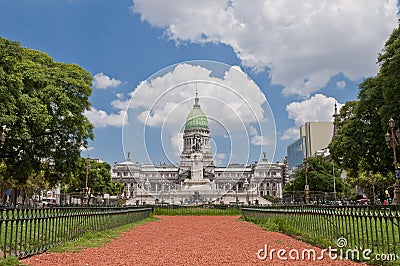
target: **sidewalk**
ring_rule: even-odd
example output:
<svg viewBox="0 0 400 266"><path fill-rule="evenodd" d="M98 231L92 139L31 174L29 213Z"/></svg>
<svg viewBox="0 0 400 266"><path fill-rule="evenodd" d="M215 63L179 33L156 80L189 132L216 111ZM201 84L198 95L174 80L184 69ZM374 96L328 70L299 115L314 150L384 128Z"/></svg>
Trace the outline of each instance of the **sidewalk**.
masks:
<svg viewBox="0 0 400 266"><path fill-rule="evenodd" d="M115 240L103 247L86 249L78 253L48 253L37 255L22 261L28 265L114 265L242 265L361 265L350 261L331 260L327 255L323 260L301 259L301 252L306 249L314 249L317 253L317 258L321 253L321 249L311 246L280 233L266 231L256 225L238 220L239 217L225 216L159 216L160 220L136 227L132 230L123 234L120 238ZM288 254L290 250L297 250L300 254L299 260L291 259ZM282 256L288 260L279 259L277 253L281 248L288 252ZM264 250L267 246L268 252L265 260L258 259L257 252L262 258L265 254ZM272 248L276 250L272 254L272 261L270 257Z"/></svg>

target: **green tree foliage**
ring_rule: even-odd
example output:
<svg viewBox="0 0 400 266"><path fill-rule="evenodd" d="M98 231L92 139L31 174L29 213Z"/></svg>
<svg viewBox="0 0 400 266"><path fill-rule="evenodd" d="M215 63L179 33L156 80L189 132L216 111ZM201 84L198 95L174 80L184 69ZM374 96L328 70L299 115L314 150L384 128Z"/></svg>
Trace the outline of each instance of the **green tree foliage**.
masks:
<svg viewBox="0 0 400 266"><path fill-rule="evenodd" d="M0 151L0 159L4 161L7 167L4 176L14 180L21 184L25 183L28 177L36 172L44 171L46 180L52 184L73 172L80 157L80 148L87 145L87 138L93 138L92 126L82 112L91 108L88 99L91 93L92 76L78 65L55 62L45 53L21 47L18 43L0 38L0 125L6 125L9 129L6 140Z"/></svg>
<svg viewBox="0 0 400 266"><path fill-rule="evenodd" d="M347 178L347 182L349 182L352 186L356 185L360 187L369 199L373 202L374 194L379 198L381 203L383 203L383 201L386 197L385 190L386 192L387 188L392 186L394 182L392 179L382 175L383 174L374 174L371 172L364 171L359 174L356 178L351 177Z"/></svg>
<svg viewBox="0 0 400 266"><path fill-rule="evenodd" d="M372 176L384 177L379 179L379 187L385 187L394 182L392 171L394 170L393 161L393 151L387 147L384 136L388 130L388 121L392 116L399 126L400 119L400 30L399 27L394 30L389 39L385 44L383 51L378 57L378 63L380 66L380 70L377 76L368 78L361 83L358 101L354 102L348 102L340 111L339 119L335 122L338 128L337 135L333 140L329 147L334 160L340 167L348 172L348 178L352 184L362 186L366 184L365 179L371 180Z"/></svg>
<svg viewBox="0 0 400 266"><path fill-rule="evenodd" d="M307 171L309 189L310 191L329 192L334 192L334 187L333 176L335 176L336 188L336 192L347 192L348 186L340 177L340 171L335 167L333 167L332 162L322 156L318 156L314 157L311 157L307 159L308 170ZM305 168L296 171L296 178L288 183L284 188L284 192L304 191L306 182L306 172Z"/></svg>
<svg viewBox="0 0 400 266"><path fill-rule="evenodd" d="M384 101L380 109L380 114L385 130L387 127L387 122L392 116L399 125L400 121L400 24L392 33L388 40L385 44L383 51L378 57L378 63L380 66L380 70L377 77L380 81L380 85L382 89L382 93Z"/></svg>
<svg viewBox="0 0 400 266"><path fill-rule="evenodd" d="M90 188L90 193L94 195L102 195L105 193L112 195L116 195L122 193L123 189L123 185L118 182L113 182L111 178L111 167L108 163L104 162L99 162L91 160L88 160L84 158L80 158L78 161L78 168L74 174L66 179L64 184L68 187L67 192L82 192L86 185L86 176L88 181L88 188Z"/></svg>
<svg viewBox="0 0 400 266"><path fill-rule="evenodd" d="M331 155L335 162L340 168L348 171L350 175L353 174L353 170L355 171L354 175L357 175L358 167L359 162L362 155L361 147L360 147L363 143L355 140L359 140L362 134L358 129L360 128L361 122L360 120L356 118L355 111L358 105L359 101L353 101L351 102L347 102L340 110L338 119L336 123L337 129L337 134L329 146Z"/></svg>

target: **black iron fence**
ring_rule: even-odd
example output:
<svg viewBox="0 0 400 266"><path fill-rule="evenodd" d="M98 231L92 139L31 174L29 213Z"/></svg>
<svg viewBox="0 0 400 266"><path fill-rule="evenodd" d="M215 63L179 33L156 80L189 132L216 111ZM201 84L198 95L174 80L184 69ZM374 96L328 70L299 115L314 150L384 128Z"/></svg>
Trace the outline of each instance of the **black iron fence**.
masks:
<svg viewBox="0 0 400 266"><path fill-rule="evenodd" d="M395 206L384 205L380 206L317 206L305 205L303 206L276 206L260 208L242 208L242 214L246 219L256 221L274 219L281 223L294 228L297 232L321 239L325 239L329 243L334 243L337 247L361 251L369 250L373 254L383 254L392 260L397 260L400 255L400 231L399 227L400 221L400 209Z"/></svg>
<svg viewBox="0 0 400 266"><path fill-rule="evenodd" d="M87 232L94 232L114 228L118 226L134 222L149 217L152 210L151 208L117 207L52 207L54 208L30 209L32 208L10 209L5 209L1 210L0 221L0 257L15 256L15 257L22 258L43 252L55 245L77 239Z"/></svg>

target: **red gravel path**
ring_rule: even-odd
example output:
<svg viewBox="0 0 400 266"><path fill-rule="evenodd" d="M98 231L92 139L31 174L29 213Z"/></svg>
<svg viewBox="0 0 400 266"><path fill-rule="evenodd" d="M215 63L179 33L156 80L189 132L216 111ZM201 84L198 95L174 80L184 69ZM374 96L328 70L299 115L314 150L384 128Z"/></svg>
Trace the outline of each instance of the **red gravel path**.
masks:
<svg viewBox="0 0 400 266"><path fill-rule="evenodd" d="M284 249L288 252L293 249L297 249L301 255L302 250L312 248L316 250L317 255L321 254L321 250L282 234L275 232L268 232L253 224L241 221L237 217L227 216L159 216L160 220L136 227L130 231L122 234L120 238L115 240L101 248L90 248L77 253L47 253L31 257L21 262L30 265L120 265L221 265L225 264L234 265L360 265L350 261L331 260L327 256L321 261L304 260L292 260L287 253L283 256L289 260L279 260L275 251L272 262L269 258L262 260L257 258L257 251L268 244L268 250L275 249L275 250Z"/></svg>

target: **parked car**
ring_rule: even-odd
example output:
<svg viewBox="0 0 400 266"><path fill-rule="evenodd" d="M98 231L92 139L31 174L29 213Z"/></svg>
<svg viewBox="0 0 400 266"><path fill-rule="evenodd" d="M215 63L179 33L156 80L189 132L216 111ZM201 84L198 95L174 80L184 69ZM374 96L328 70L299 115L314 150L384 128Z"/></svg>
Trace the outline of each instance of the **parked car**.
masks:
<svg viewBox="0 0 400 266"><path fill-rule="evenodd" d="M56 198L43 198L41 204L44 206L52 205L56 205Z"/></svg>

